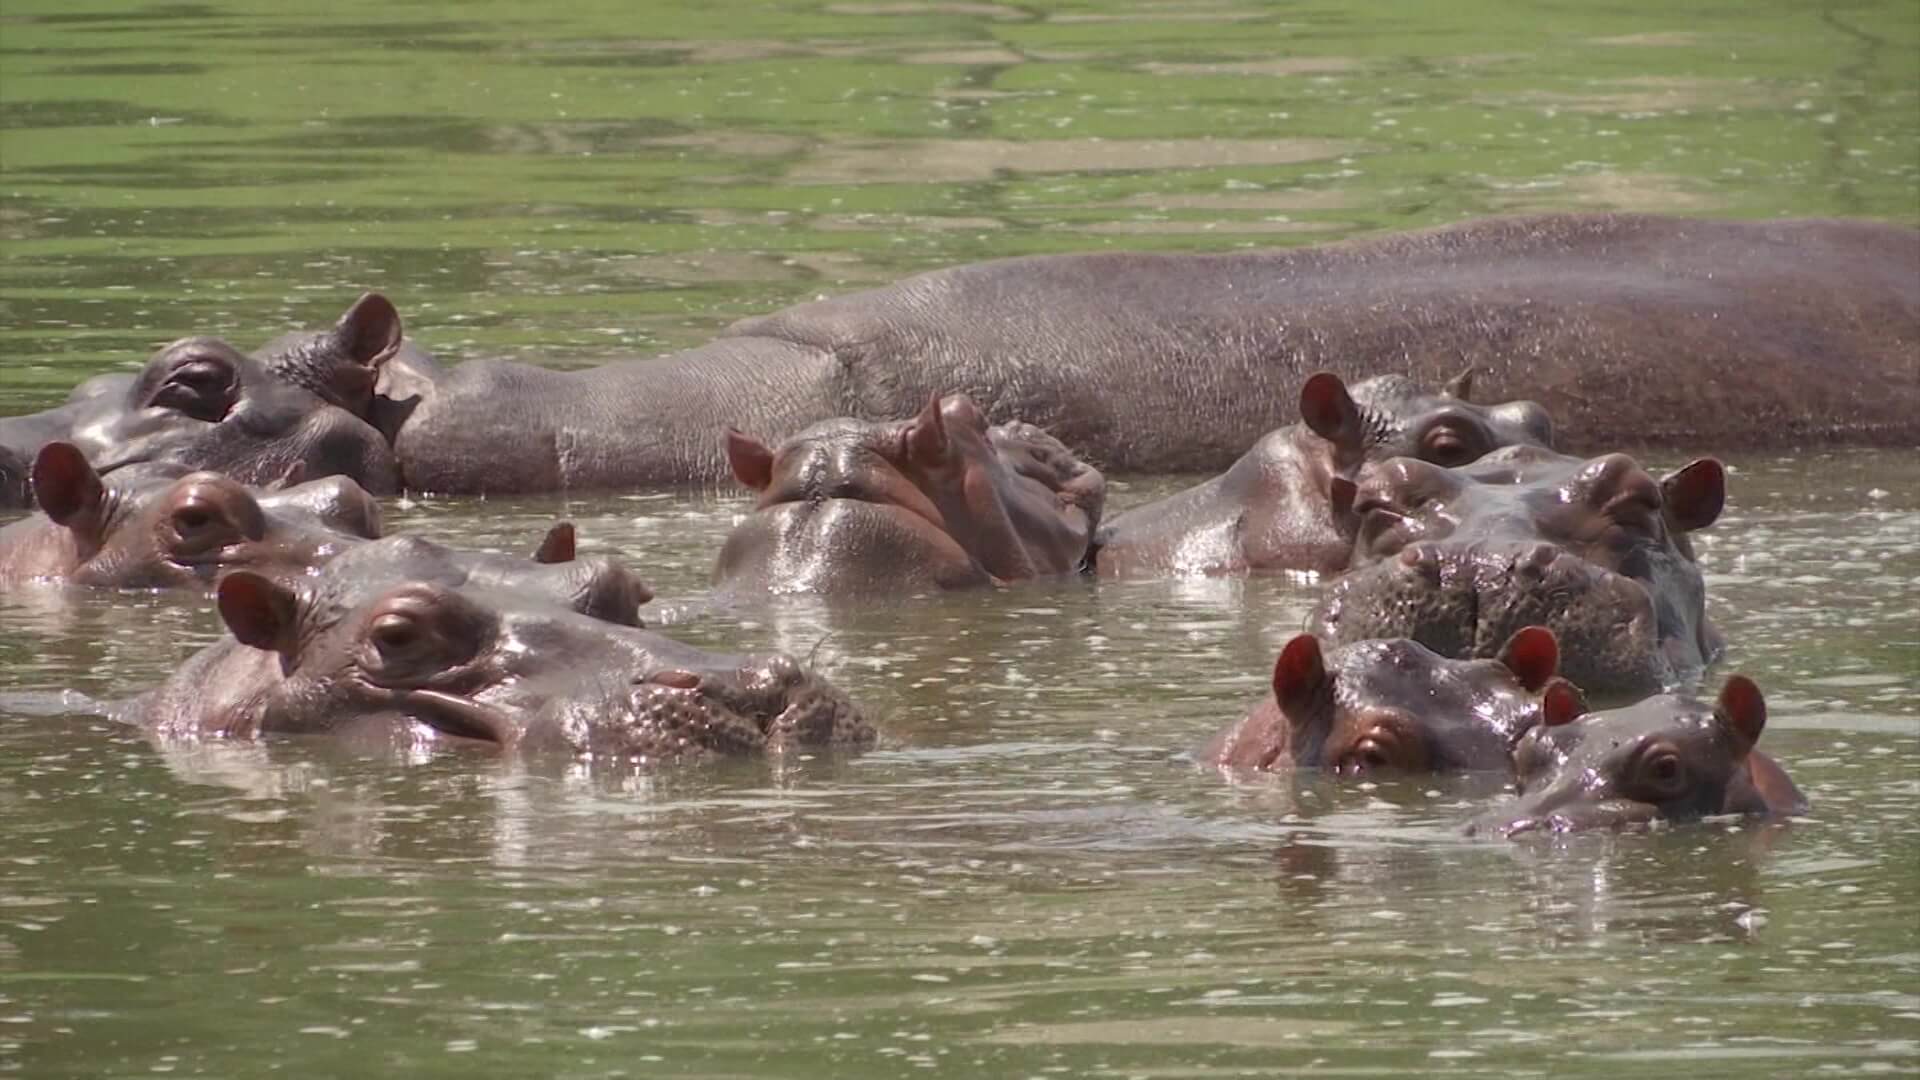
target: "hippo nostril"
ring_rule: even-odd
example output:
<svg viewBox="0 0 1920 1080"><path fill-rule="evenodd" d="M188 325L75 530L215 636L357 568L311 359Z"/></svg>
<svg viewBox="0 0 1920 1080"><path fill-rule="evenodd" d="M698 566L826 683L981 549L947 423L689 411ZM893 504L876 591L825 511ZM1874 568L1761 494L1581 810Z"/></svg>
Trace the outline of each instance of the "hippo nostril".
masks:
<svg viewBox="0 0 1920 1080"><path fill-rule="evenodd" d="M647 680L654 684L680 690L695 690L701 688L701 678L697 673L677 669L656 673Z"/></svg>

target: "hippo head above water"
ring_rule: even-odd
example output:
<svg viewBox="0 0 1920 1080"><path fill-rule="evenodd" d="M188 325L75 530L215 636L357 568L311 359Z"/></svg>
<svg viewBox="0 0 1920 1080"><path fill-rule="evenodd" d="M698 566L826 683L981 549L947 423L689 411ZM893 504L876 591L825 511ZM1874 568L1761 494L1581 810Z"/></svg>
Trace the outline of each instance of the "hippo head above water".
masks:
<svg viewBox="0 0 1920 1080"><path fill-rule="evenodd" d="M216 598L232 637L196 654L167 684L132 705L132 716L164 735L391 732L411 738L449 736L530 751L550 750L621 761L871 741L873 732L843 695L784 654L747 657L711 654L643 629L617 625L561 607L524 589L407 579L370 586L359 576L335 572L307 582L288 582L242 571L223 578Z"/></svg>
<svg viewBox="0 0 1920 1080"><path fill-rule="evenodd" d="M136 588L185 587L211 588L218 573L244 568L285 575L307 574L348 546L380 535L380 512L372 497L351 480L338 476L259 492L221 474L150 465L125 469L103 479L73 445L54 441L41 449L32 471L32 486L43 513L0 529L0 581L47 580L81 585Z"/></svg>
<svg viewBox="0 0 1920 1080"><path fill-rule="evenodd" d="M1104 478L1043 430L1018 421L989 428L979 408L964 394L934 398L912 419L881 424L841 418L808 427L773 450L740 432L729 432L726 449L736 479L760 494L753 512L727 539L714 574L717 585L735 590L870 595L993 584L1073 572L1081 566L1104 501Z"/></svg>
<svg viewBox="0 0 1920 1080"><path fill-rule="evenodd" d="M1360 521L1350 572L1327 590L1310 625L1335 643L1403 635L1451 657L1491 656L1522 625L1546 625L1558 634L1566 676L1590 692L1610 696L1640 695L1666 688L1701 668L1720 651L1720 639L1704 613L1704 583L1687 535L1714 522L1725 503L1725 471L1717 461L1702 458L1657 481L1624 453L1583 460L1530 447L1499 450L1471 466L1449 469L1402 457L1364 469L1354 505Z"/></svg>
<svg viewBox="0 0 1920 1080"><path fill-rule="evenodd" d="M1472 369L1448 381L1438 393L1427 392L1412 380L1400 375L1375 376L1353 384L1349 389L1364 432L1360 448L1366 460L1380 461L1395 457L1413 457L1445 467L1466 465L1501 447L1514 446L1554 447L1553 421L1542 407L1533 401L1511 401L1488 406L1472 403Z"/></svg>
<svg viewBox="0 0 1920 1080"><path fill-rule="evenodd" d="M371 385L372 374L399 346L399 323L390 303L362 299L330 332L304 337L296 359L284 358L279 370L212 337L187 337L161 348L137 374L102 376L82 384L64 405L43 413L0 421L0 441L29 456L53 439L79 446L102 475L138 463L163 463L222 472L244 483L267 484L298 465L311 478L345 474L378 494L397 490L400 472L387 438L364 419L366 404L354 397L356 383Z"/></svg>
<svg viewBox="0 0 1920 1080"><path fill-rule="evenodd" d="M1754 748L1766 721L1766 706L1758 686L1742 675L1729 677L1715 703L1683 696L1659 695L1621 709L1589 714L1578 695L1563 687L1550 690L1543 705L1543 722L1519 740L1512 759L1519 798L1479 818L1468 831L1508 836L1531 832L1559 832L1644 825L1656 819L1681 820L1724 814L1803 814L1807 801L1775 761Z"/></svg>
<svg viewBox="0 0 1920 1080"><path fill-rule="evenodd" d="M1541 692L1557 680L1558 646L1551 631L1535 626L1518 630L1494 660L1448 660L1405 638L1360 642L1324 653L1316 637L1302 633L1287 643L1275 663L1272 693L1245 718L1220 734L1201 755L1212 765L1269 770L1289 766L1321 769L1350 777L1385 771L1405 773L1459 772L1506 769L1513 743L1540 719Z"/></svg>

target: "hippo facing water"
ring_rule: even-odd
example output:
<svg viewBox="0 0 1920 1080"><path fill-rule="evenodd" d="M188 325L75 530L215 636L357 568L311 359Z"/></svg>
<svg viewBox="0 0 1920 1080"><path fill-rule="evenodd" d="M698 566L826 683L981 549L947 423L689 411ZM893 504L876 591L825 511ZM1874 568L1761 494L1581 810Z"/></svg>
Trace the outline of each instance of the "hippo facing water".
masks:
<svg viewBox="0 0 1920 1080"><path fill-rule="evenodd" d="M748 436L730 432L726 448L737 479L760 494L754 512L728 536L715 569L715 585L729 593L806 592L843 596L896 596L906 592L988 585L1070 573L1081 568L1104 501L1104 478L1044 431L1018 421L990 428L971 399L958 394L932 399L911 419L880 424L843 418L812 426L773 450Z"/></svg>
<svg viewBox="0 0 1920 1080"><path fill-rule="evenodd" d="M1581 459L1526 446L1492 452L1474 465L1452 469L1405 457L1363 469L1354 506L1360 521L1351 570L1327 589L1308 627L1335 644L1382 637L1409 637L1450 658L1490 656L1520 627L1544 624L1558 635L1566 677L1597 696L1638 696L1668 688L1702 669L1723 647L1705 613L1705 583L1686 535L1712 524L1725 504L1725 472L1717 460L1701 458L1658 481L1627 454Z"/></svg>
<svg viewBox="0 0 1920 1080"><path fill-rule="evenodd" d="M1345 569L1351 556L1355 523L1351 514L1351 475L1361 462L1408 455L1444 466L1468 464L1495 448L1518 444L1552 447L1552 422L1536 404L1516 401L1489 407L1470 403L1471 371L1454 378L1437 394L1423 392L1402 376L1375 376L1348 388L1336 374L1321 372L1308 379L1299 393L1301 422L1266 434L1222 475L1171 496L1117 515L1101 529L1095 565L1103 576L1293 570L1333 574Z"/></svg>

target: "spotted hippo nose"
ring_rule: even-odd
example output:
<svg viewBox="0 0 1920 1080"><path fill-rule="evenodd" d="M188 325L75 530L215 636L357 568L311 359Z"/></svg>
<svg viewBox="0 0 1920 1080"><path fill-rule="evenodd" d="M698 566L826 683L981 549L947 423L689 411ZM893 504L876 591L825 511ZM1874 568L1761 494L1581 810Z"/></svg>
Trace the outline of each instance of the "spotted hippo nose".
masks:
<svg viewBox="0 0 1920 1080"><path fill-rule="evenodd" d="M588 741L597 749L631 756L668 757L703 751L730 753L834 745L858 746L873 742L875 731L845 694L786 653L739 658L738 665L663 666L635 679L630 687L628 716L594 718Z"/></svg>

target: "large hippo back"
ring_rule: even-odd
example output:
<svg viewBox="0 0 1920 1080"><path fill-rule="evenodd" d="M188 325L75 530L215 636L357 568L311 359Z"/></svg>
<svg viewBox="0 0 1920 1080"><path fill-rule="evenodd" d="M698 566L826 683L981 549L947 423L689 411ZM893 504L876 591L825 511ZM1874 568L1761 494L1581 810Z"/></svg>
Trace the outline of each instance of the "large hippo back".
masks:
<svg viewBox="0 0 1920 1080"><path fill-rule="evenodd" d="M782 339L833 355L839 395L854 415L898 415L937 389L971 393L995 420L1022 415L1109 467L1158 470L1218 468L1282 421L1306 374L1324 368L1351 380L1388 370L1436 385L1468 363L1482 369L1483 396L1536 399L1556 418L1569 449L1584 451L1650 444L1724 447L1836 442L1895 445L1920 441L1920 231L1884 224L1830 221L1724 222L1627 215L1559 215L1489 219L1441 229L1297 250L1215 255L1116 253L1031 257L964 266L736 323L729 334Z"/></svg>

